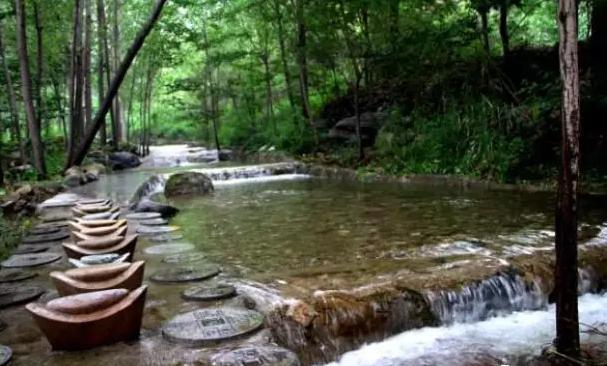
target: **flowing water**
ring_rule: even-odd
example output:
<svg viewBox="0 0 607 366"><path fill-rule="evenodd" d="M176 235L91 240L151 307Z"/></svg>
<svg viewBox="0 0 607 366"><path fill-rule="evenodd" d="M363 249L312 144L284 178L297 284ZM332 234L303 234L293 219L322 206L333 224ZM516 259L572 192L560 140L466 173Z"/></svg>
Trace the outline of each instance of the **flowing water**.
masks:
<svg viewBox="0 0 607 366"><path fill-rule="evenodd" d="M452 280L462 272L473 272L482 267L492 271L529 254L549 252L553 244L553 195L545 193L479 190L381 183L355 183L310 177L288 163L240 167L233 163L187 164L189 154L201 153L182 145L155 148L139 169L103 176L99 181L74 190L78 194L111 198L126 206L140 185L153 176L159 177L146 194L161 191L166 177L175 172L185 170L203 171L213 177L215 193L205 197L178 199L169 202L182 210L170 223L181 227L184 238L180 242L193 244L209 261L223 265L221 280L234 283L242 293L254 299L260 309L267 310L291 298L310 298L331 290L362 288L366 285L403 277L408 287L419 289L442 326L411 330L344 355L336 365L441 365L448 358L450 365L466 364L476 355L497 365L511 356L536 353L552 338L552 308L547 308L548 296L542 283L525 280L520 273L502 272L477 282L460 284ZM175 314L198 307L179 298L183 286L161 286L150 283L142 341L133 345L113 346L105 349L114 356L98 353L54 354L29 324L15 333L17 364L75 365L84 357L96 356L87 365L103 365L109 362L138 365L170 365L206 359L216 349L186 350L163 341L158 332L161 323ZM602 246L607 241L606 200L599 197L582 199L581 236L587 246ZM581 298L581 309L584 321L592 323L607 319L607 296L587 295ZM144 249L154 244L142 238L136 257L146 259L146 278L161 266L160 257L145 254ZM596 282L590 272L582 271L586 282L580 292L596 289ZM248 341L258 341L269 335L262 332ZM233 305L242 304L243 297L227 301ZM13 310L16 321L25 319L23 314ZM341 352L325 356L327 360L335 359ZM0 337L0 342L9 343L5 332Z"/></svg>

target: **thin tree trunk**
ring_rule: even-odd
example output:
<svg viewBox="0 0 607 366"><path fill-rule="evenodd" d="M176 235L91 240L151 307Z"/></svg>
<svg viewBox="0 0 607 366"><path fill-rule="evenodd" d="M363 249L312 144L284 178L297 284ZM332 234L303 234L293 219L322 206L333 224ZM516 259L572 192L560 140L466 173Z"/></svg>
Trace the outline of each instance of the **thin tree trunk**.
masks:
<svg viewBox="0 0 607 366"><path fill-rule="evenodd" d="M36 107L37 117L36 119L39 129L42 130L44 115L45 114L44 110L42 94L43 86L43 73L44 67L43 63L44 58L43 51L43 29L42 22L40 17L38 0L33 2L34 17L35 23L37 52L36 63Z"/></svg>
<svg viewBox="0 0 607 366"><path fill-rule="evenodd" d="M137 73L136 73L132 75L132 80L129 94L128 111L125 128L126 126L126 142L129 143L130 141L132 114L134 95L135 86L137 78Z"/></svg>
<svg viewBox="0 0 607 366"><path fill-rule="evenodd" d="M578 185L580 154L579 142L580 124L580 106L578 52L578 20L576 0L559 0L559 9L558 20L560 41L559 46L560 69L562 82L562 145L561 168L559 180L555 222L556 242L555 289L556 297L556 326L557 336L555 340L557 351L572 357L578 357L580 352L577 294L578 281L577 252L577 227Z"/></svg>
<svg viewBox="0 0 607 366"><path fill-rule="evenodd" d="M99 39L103 46L103 58L106 80L109 89L111 82L110 57L107 32L107 24L104 0L97 0L97 13L99 25ZM116 118L113 106L113 100L112 103L112 107L109 112L112 126L112 131L114 137L117 131ZM114 149L118 148L116 139L113 137L112 145ZM102 122L105 127L105 115Z"/></svg>
<svg viewBox="0 0 607 366"><path fill-rule="evenodd" d="M133 42L127 51L125 57L110 84L109 90L94 119L90 129L87 129L85 138L78 148L78 152L72 161L67 162L65 169L75 165L79 165L84 159L89 150L94 138L100 127L103 119L111 107L111 103L118 91L135 57L141 48L146 38L152 30L160 15L164 6L168 0L157 0L150 16L136 36Z"/></svg>
<svg viewBox="0 0 607 366"><path fill-rule="evenodd" d="M103 0L97 0L97 33L98 71L97 79L98 87L98 97L99 107L102 104L105 92L105 83L104 79L105 75L104 71L107 64L105 57L104 36L105 38L105 14ZM105 115L102 119L99 134L100 145L105 148L107 141L107 127Z"/></svg>
<svg viewBox="0 0 607 366"><path fill-rule="evenodd" d="M306 46L307 30L304 13L304 0L295 0L297 28L297 37L298 41L297 48L297 55L299 70L299 78L302 109L303 115L313 129L313 123L309 101L308 71L307 66L307 53Z"/></svg>
<svg viewBox="0 0 607 366"><path fill-rule="evenodd" d="M85 125L87 127L92 123L92 111L93 107L92 94L92 74L91 69L92 61L91 63L92 43L92 0L85 0L85 8L86 12L85 25L85 37L83 53L83 64L85 85L84 86L84 97L85 111L84 115Z"/></svg>
<svg viewBox="0 0 607 366"><path fill-rule="evenodd" d="M488 31L488 15L487 11L480 11L479 14L480 14L481 22L481 37L482 35L483 48L488 55L490 52L489 32Z"/></svg>
<svg viewBox="0 0 607 366"><path fill-rule="evenodd" d="M510 43L508 25L509 0L502 0L499 11L500 15L499 29L502 45L504 61L507 65L508 64L510 53Z"/></svg>
<svg viewBox="0 0 607 366"><path fill-rule="evenodd" d="M39 178L44 179L46 176L46 170L43 146L39 127L36 122L36 116L32 99L32 94L31 77L29 69L29 59L27 47L26 18L24 3L20 0L15 0L15 4L17 25L17 46L19 55L21 79L22 83L22 92L29 131L32 144L33 160L33 164L38 174Z"/></svg>
<svg viewBox="0 0 607 366"><path fill-rule="evenodd" d="M274 11L278 29L278 39L280 51L281 58L285 80L285 84L288 97L291 108L293 113L295 113L295 97L292 88L292 77L289 68L287 59L287 55L285 43L284 24L283 26L282 13L280 4L280 0L274 0Z"/></svg>
<svg viewBox="0 0 607 366"><path fill-rule="evenodd" d="M17 103L17 99L13 84L11 75L6 57L4 42L4 35L2 23L0 21L0 56L2 59L2 64L6 85L6 89L9 99L9 106L11 117L11 122L12 136L14 140L19 145L20 157L24 163L26 159L25 147L22 141L21 136Z"/></svg>
<svg viewBox="0 0 607 366"><path fill-rule="evenodd" d="M58 118L59 116L63 134L66 151L69 151L69 138L68 134L64 108L62 105L62 98L57 81L53 75L51 75L51 80L54 91L56 107L58 111Z"/></svg>
<svg viewBox="0 0 607 366"><path fill-rule="evenodd" d="M120 5L119 0L113 0L113 22L112 39L113 61L112 69L117 71L120 61L120 43L119 20L119 9ZM114 145L117 146L122 142L123 132L123 128L120 97L120 92L119 90L114 100L114 117L116 121L115 124L116 128L113 137L115 141Z"/></svg>
<svg viewBox="0 0 607 366"><path fill-rule="evenodd" d="M273 132L275 136L277 132L277 128L276 123L273 117L273 100L272 81L272 77L270 69L269 60L269 52L266 46L266 50L262 51L262 62L264 66L265 79L266 87L266 117L267 121L272 123Z"/></svg>
<svg viewBox="0 0 607 366"><path fill-rule="evenodd" d="M83 65L82 30L83 0L75 0L73 37L71 54L70 87L70 144L68 160L72 159L83 136L84 126L83 103Z"/></svg>

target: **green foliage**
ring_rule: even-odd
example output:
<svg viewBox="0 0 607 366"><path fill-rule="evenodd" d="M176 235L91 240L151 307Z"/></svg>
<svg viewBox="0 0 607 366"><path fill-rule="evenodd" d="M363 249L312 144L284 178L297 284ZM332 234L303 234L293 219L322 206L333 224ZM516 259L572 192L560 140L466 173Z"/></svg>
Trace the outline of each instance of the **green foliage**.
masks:
<svg viewBox="0 0 607 366"><path fill-rule="evenodd" d="M24 230L24 226L27 226L27 224L20 221L15 222L4 217L0 211L0 259L6 258L16 246L18 246L20 242L23 235Z"/></svg>
<svg viewBox="0 0 607 366"><path fill-rule="evenodd" d="M521 138L508 135L500 127L508 124L506 112L510 108L506 106L494 106L485 101L468 104L460 108L451 108L439 114L415 112L410 117L403 117L399 111L393 111L388 122L380 132L376 144L379 165L392 174L414 173L433 174L452 174L476 176L504 181L511 177L514 170L518 167L519 159L529 146Z"/></svg>

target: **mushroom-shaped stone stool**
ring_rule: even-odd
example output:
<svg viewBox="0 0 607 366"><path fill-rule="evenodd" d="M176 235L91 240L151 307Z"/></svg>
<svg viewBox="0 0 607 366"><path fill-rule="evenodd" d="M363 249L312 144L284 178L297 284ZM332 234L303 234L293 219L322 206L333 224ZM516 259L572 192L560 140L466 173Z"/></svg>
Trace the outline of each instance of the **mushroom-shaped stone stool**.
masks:
<svg viewBox="0 0 607 366"><path fill-rule="evenodd" d="M59 298L51 301L46 304L32 303L26 305L27 310L31 313L37 324L48 340L54 350L82 350L123 341L133 340L139 338L147 286L142 286L133 291L129 291L125 289L116 289L87 293Z"/></svg>
<svg viewBox="0 0 607 366"><path fill-rule="evenodd" d="M121 254L129 253L129 257L125 260L130 262L137 243L138 235L128 235L121 241L116 244L110 245L104 248L97 248L95 249L85 248L77 244L63 242L62 246L68 257L68 258L79 259L84 256L106 254L114 253Z"/></svg>
<svg viewBox="0 0 607 366"><path fill-rule="evenodd" d="M71 231L75 233L79 233L92 236L102 236L111 234L115 232L119 229L127 226L127 221L123 219L121 220L116 220L113 224L109 225L93 227L88 227L81 224L73 221L69 223Z"/></svg>
<svg viewBox="0 0 607 366"><path fill-rule="evenodd" d="M60 296L66 296L75 294L121 288L129 290L133 290L141 286L143 278L145 265L144 260L132 263L128 263L106 264L73 269L63 272L51 272L50 276Z"/></svg>

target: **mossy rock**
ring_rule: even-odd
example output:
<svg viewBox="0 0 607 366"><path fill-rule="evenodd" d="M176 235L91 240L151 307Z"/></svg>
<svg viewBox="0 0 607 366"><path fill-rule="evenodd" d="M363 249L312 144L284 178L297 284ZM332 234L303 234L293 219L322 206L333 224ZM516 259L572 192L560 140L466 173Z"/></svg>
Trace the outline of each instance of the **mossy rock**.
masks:
<svg viewBox="0 0 607 366"><path fill-rule="evenodd" d="M178 173L171 176L168 180L165 187L165 197L172 197L186 195L206 195L214 191L212 180L205 174L197 172L185 172L183 173Z"/></svg>

